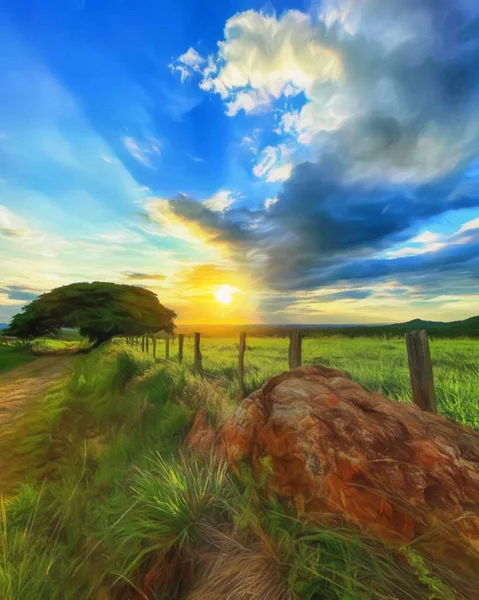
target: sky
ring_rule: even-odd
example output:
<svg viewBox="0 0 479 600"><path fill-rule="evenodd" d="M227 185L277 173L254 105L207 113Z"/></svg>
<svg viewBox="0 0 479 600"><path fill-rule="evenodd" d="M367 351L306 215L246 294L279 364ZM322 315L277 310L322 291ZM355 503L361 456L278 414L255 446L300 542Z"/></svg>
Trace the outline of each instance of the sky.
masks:
<svg viewBox="0 0 479 600"><path fill-rule="evenodd" d="M147 287L178 314L178 323L388 323L412 319L455 320L479 314L479 3L475 0L338 0L273 2L192 0L4 0L0 2L0 322L6 322L30 300L55 287L79 281L110 281Z"/></svg>

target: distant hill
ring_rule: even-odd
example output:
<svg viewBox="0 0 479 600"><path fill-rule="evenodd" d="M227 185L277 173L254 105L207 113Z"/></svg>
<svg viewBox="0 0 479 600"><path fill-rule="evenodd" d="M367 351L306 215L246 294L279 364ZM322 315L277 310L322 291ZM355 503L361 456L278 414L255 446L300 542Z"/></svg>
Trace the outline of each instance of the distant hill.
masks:
<svg viewBox="0 0 479 600"><path fill-rule="evenodd" d="M342 334L350 336L364 335L368 336L385 335L403 335L408 332L422 329L426 330L431 337L479 337L479 316L475 316L461 321L446 322L430 321L420 319L416 319L403 323L378 326L358 326L346 329L341 331Z"/></svg>
<svg viewBox="0 0 479 600"><path fill-rule="evenodd" d="M394 337L403 336L409 331L425 329L431 337L468 337L479 338L479 315L460 321L446 322L430 321L415 319L404 323L373 325L333 325L329 324L319 325L286 324L270 325L180 325L177 329L177 333L191 334L195 331L199 331L206 337L229 337L237 335L241 331L245 331L251 335L258 336L286 336L291 329L300 328L305 335L312 336L320 336L343 335L349 337L356 337L360 336L375 337L379 336Z"/></svg>
<svg viewBox="0 0 479 600"><path fill-rule="evenodd" d="M6 329L8 325L7 323L0 323L0 330Z"/></svg>

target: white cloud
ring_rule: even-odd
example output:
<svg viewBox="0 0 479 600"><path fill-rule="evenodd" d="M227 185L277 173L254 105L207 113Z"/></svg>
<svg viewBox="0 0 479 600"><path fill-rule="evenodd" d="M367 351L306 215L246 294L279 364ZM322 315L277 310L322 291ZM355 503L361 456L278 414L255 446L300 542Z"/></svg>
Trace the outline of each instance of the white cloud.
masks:
<svg viewBox="0 0 479 600"><path fill-rule="evenodd" d="M186 67L185 66L180 64L178 65L170 64L169 66L171 71L174 73L176 71L180 73L180 78L182 83L191 75L191 71Z"/></svg>
<svg viewBox="0 0 479 600"><path fill-rule="evenodd" d="M200 163L204 163L205 161L206 160L200 157L196 156L195 156L191 154L187 155L195 162Z"/></svg>
<svg viewBox="0 0 479 600"><path fill-rule="evenodd" d="M440 250L448 245L448 243L438 242L428 244L422 247L404 247L396 250L390 251L386 253L389 258L396 258L410 256L419 255Z"/></svg>
<svg viewBox="0 0 479 600"><path fill-rule="evenodd" d="M194 72L201 73L201 67L205 62L205 60L194 48L190 47L184 54L180 55L178 59L169 65L170 70L174 73L176 71L180 73L181 82L183 82Z"/></svg>
<svg viewBox="0 0 479 600"><path fill-rule="evenodd" d="M253 137L248 136L244 136L241 141L241 146L245 147L251 152L256 155L258 152L259 139L257 134L253 134Z"/></svg>
<svg viewBox="0 0 479 600"><path fill-rule="evenodd" d="M479 228L479 217L463 224L459 230L458 233L462 233L466 231L470 231Z"/></svg>
<svg viewBox="0 0 479 600"><path fill-rule="evenodd" d="M353 180L380 180L395 183L419 183L433 180L454 170L460 163L473 155L479 138L479 120L474 83L458 92L461 102L461 119L454 118L450 110L450 93L444 83L450 73L450 65L442 49L451 35L444 15L455 10L464 12L464 27L468 18L479 15L479 8L472 8L464 0L444 0L442 8L432 2L406 3L402 0L324 0L315 20L303 12L291 10L278 17L251 10L236 14L226 22L223 41L218 42L219 52L213 57L208 57L208 67L202 70L201 89L219 94L224 101L227 114L233 116L240 112L253 113L266 109L273 101L303 92L305 99L302 109L285 111L277 131L293 136L301 144L310 144L314 153L337 152L348 166L347 177ZM468 42L457 40L454 51L459 57Z"/></svg>
<svg viewBox="0 0 479 600"><path fill-rule="evenodd" d="M291 96L321 81L339 80L342 74L342 66L339 56L319 41L316 30L309 16L298 11L287 11L280 19L250 10L238 14L228 20L225 27L225 41L219 44L220 48L216 60L216 69L204 74L201 85L203 89L219 93L226 101L229 115L233 115L242 110L248 113L268 105L274 98L278 98L282 95Z"/></svg>
<svg viewBox="0 0 479 600"><path fill-rule="evenodd" d="M190 47L187 52L181 55L178 60L183 64L188 66L194 70L200 71L200 66L206 61L194 48Z"/></svg>
<svg viewBox="0 0 479 600"><path fill-rule="evenodd" d="M425 231L411 240L411 242L416 243L422 243L427 244L431 243L436 242L441 238L441 235L439 234L428 231Z"/></svg>
<svg viewBox="0 0 479 600"><path fill-rule="evenodd" d="M276 147L270 146L265 147L262 151L258 163L253 167L253 172L256 177L263 178L268 182L272 182L283 181L289 178L293 165L289 160L291 152L283 143Z"/></svg>
<svg viewBox="0 0 479 600"><path fill-rule="evenodd" d="M264 206L266 210L269 210L272 206L278 202L279 198L278 197L275 197L271 198L267 198L265 201Z"/></svg>
<svg viewBox="0 0 479 600"><path fill-rule="evenodd" d="M423 246L410 246L408 245L385 252L385 256L389 258L395 258L418 255L430 252L435 252L449 246L468 244L474 242L474 235L470 236L462 235L466 232L472 232L479 229L479 217L465 223L456 231L444 237L438 234L433 233L429 231L425 231L419 235L409 240L408 243L421 244Z"/></svg>
<svg viewBox="0 0 479 600"><path fill-rule="evenodd" d="M276 163L278 159L278 153L277 149L271 146L267 146L267 147L263 149L260 160L253 169L253 173L258 177L264 177L268 172Z"/></svg>
<svg viewBox="0 0 479 600"><path fill-rule="evenodd" d="M270 170L266 178L266 182L275 182L288 180L290 176L293 169L293 163L289 163L276 167Z"/></svg>
<svg viewBox="0 0 479 600"><path fill-rule="evenodd" d="M216 212L222 212L227 209L234 203L235 199L231 191L225 190L220 190L208 199L203 202L206 207Z"/></svg>

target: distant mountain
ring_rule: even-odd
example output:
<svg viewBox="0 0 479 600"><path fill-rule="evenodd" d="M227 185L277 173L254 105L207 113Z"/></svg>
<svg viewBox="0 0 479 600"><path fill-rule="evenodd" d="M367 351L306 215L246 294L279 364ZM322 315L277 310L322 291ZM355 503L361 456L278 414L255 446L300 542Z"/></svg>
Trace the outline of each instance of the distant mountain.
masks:
<svg viewBox="0 0 479 600"><path fill-rule="evenodd" d="M475 316L461 321L446 322L432 321L417 319L402 323L378 326L360 326L341 330L341 334L354 336L361 335L373 336L380 335L403 335L409 331L425 329L432 337L479 337L479 316Z"/></svg>
<svg viewBox="0 0 479 600"><path fill-rule="evenodd" d="M431 321L419 319L414 319L405 323L364 325L340 325L326 324L320 325L286 324L267 325L263 324L251 325L217 325L213 324L195 325L180 325L177 329L177 333L191 334L195 331L200 331L205 337L229 337L237 335L240 331L244 331L253 336L287 336L292 329L301 329L304 336L318 336L343 335L349 337L365 336L369 337L394 336L402 336L406 333L415 330L425 329L431 337L470 337L479 338L479 315L462 321L446 322Z"/></svg>
<svg viewBox="0 0 479 600"><path fill-rule="evenodd" d="M0 330L6 329L8 325L7 323L0 323Z"/></svg>

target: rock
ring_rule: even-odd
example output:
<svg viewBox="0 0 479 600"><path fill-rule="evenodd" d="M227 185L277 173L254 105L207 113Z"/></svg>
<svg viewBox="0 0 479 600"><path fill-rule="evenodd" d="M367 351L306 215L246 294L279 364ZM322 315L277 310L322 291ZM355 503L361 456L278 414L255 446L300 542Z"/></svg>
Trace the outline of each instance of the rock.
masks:
<svg viewBox="0 0 479 600"><path fill-rule="evenodd" d="M261 458L270 457L273 472L269 482L270 488L282 497L293 499L298 509L313 518L316 513L340 515L381 539L401 545L429 532L422 541L431 540L429 551L436 556L443 553L445 562L457 560L458 546L474 563L479 549L479 435L467 428L438 415L423 412L414 405L392 401L379 394L366 391L344 372L319 366L298 368L275 377L243 401L230 421L224 426L223 435L227 456L232 465L240 459L248 459L257 473L261 470Z"/></svg>
<svg viewBox="0 0 479 600"><path fill-rule="evenodd" d="M216 433L212 426L209 423L205 409L202 408L197 411L191 428L186 439L186 446L196 452L206 454L215 450L218 442L218 438Z"/></svg>
<svg viewBox="0 0 479 600"><path fill-rule="evenodd" d="M218 460L225 460L225 450L221 431L216 431L209 422L207 413L204 408L200 408L196 414L193 423L185 441L185 446L197 454L207 457L212 457Z"/></svg>

